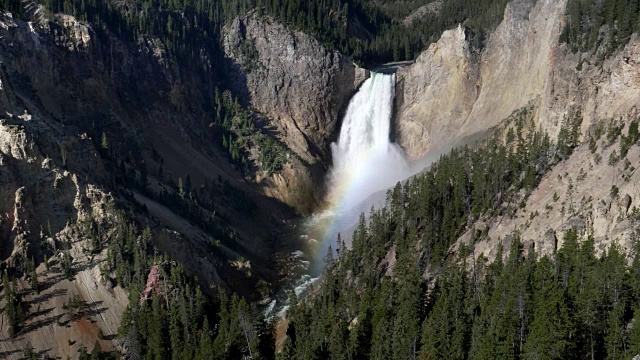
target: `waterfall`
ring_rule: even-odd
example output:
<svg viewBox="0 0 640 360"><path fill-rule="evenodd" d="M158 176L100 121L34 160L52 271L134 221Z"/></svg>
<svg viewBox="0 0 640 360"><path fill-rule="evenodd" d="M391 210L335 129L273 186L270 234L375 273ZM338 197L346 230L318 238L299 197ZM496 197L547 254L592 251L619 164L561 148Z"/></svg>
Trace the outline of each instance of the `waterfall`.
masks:
<svg viewBox="0 0 640 360"><path fill-rule="evenodd" d="M410 175L410 167L401 148L390 140L391 119L395 92L395 74L372 73L349 103L342 125L337 143L332 144L332 152L334 165L329 174L329 201L333 207L337 207L343 212L354 208L372 194L393 186Z"/></svg>
<svg viewBox="0 0 640 360"><path fill-rule="evenodd" d="M328 189L327 208L306 219L301 225L299 235L304 252L294 252L290 254L291 262L289 269L292 281L289 286L299 296L304 296L309 286L315 282L324 266L323 259L330 245L334 248L338 233L345 233L355 225L361 212L368 211L373 203L367 202L373 194L391 187L413 174L402 149L390 140L391 119L395 92L395 74L371 73L371 77L365 81L355 96L351 99L342 123L338 141L332 145L333 165L328 174ZM279 317L287 310L288 297L281 292L265 312L269 313L275 310Z"/></svg>

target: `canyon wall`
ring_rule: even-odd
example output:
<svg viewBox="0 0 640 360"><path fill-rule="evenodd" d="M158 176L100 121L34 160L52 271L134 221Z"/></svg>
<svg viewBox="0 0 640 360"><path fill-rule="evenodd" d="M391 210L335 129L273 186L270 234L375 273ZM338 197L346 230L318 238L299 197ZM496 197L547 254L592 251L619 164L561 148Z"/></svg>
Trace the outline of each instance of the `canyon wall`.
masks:
<svg viewBox="0 0 640 360"><path fill-rule="evenodd" d="M283 142L306 162L319 162L327 166L330 162L330 143L336 138L339 131L339 117L347 105L351 97L368 76L367 71L354 65L350 59L337 51L327 49L311 36L301 32L289 30L283 25L252 14L235 20L224 29L223 43L226 54L232 61L228 68L233 86L242 102L264 114L269 125Z"/></svg>
<svg viewBox="0 0 640 360"><path fill-rule="evenodd" d="M466 28L462 27L445 32L440 40L420 55L413 65L400 69L398 73L398 94L396 119L398 140L412 159L420 158L431 148L438 148L494 126L514 111L534 101L542 101L552 83L553 73L557 66L558 39L563 26L566 1L542 0L515 0L507 5L502 22L489 37L485 49L476 49L471 46Z"/></svg>

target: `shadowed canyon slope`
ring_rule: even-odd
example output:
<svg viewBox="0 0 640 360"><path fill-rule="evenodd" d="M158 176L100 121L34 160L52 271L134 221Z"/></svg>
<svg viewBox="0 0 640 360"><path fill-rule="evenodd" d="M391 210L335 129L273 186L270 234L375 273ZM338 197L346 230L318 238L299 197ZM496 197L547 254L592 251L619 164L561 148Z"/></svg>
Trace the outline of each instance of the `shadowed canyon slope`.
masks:
<svg viewBox="0 0 640 360"><path fill-rule="evenodd" d="M566 1L540 0L516 0L507 5L503 21L489 37L485 49L474 49L468 39L468 30L462 27L445 32L440 40L419 56L414 65L398 70L397 133L400 143L407 151L411 158L417 158L425 154L430 147L441 147L454 140L489 128L508 116L515 110L525 106L532 100L541 99L550 83L559 36L562 29Z"/></svg>
<svg viewBox="0 0 640 360"><path fill-rule="evenodd" d="M123 162L135 176L142 176L138 167L143 165L151 191L173 191L171 184L188 176L194 188L209 186L211 182L224 181L244 192L262 209L269 207L276 217L287 217L288 210L259 194L262 190L277 197L283 194L269 188L281 186L292 204L305 201L306 193L295 194L289 182L306 181L322 182L323 170L316 171L313 176L305 163L329 164L328 146L335 134L340 110L367 74L338 52L326 50L315 40L305 34L290 32L281 25L251 17L235 21L225 43L264 41L254 45L260 54L258 59L228 59L229 68L239 71L233 85L251 91L252 97L240 100L256 102L254 108L261 113L267 133L284 142L302 161L291 158L282 170L270 175L258 175L260 163L249 181L239 180L241 172L227 160L212 136L206 108L213 99L214 79L184 68L167 58L163 46L152 38L133 44L97 35L91 27L65 15L61 17L63 26L47 21L42 24L25 23L4 13L1 44L3 48L0 103L6 116L2 124L3 135L1 147L7 166L3 166L2 214L15 214L15 193L21 186L33 213L31 233L36 233L41 224L51 223L55 230L63 228L70 216L74 215L84 188L90 183L107 192L115 190L111 171L101 158L101 134L109 141L110 161ZM58 192L68 186L74 192L58 199L37 191L52 191L47 187L55 185ZM244 222L232 207L215 209ZM2 222L3 235L9 236L14 218ZM258 61L255 70L247 74L243 69L251 61ZM265 179L263 186L252 184L254 177ZM240 237L255 238L257 234L241 233ZM244 39L247 24L251 38ZM202 59L205 69L212 64ZM149 210L159 208L148 203Z"/></svg>
<svg viewBox="0 0 640 360"><path fill-rule="evenodd" d="M280 200L307 211L320 199L323 168L329 162L328 146L338 125L338 113L367 73L336 52L327 51L308 35L286 31L281 25L263 22L261 29L272 33L255 33L273 42L259 45L262 52L261 74L235 80L234 85L259 91L269 87L256 82L265 75L272 81L274 93L258 93L260 114L251 112L251 118L265 123L264 134L286 144L293 153L281 169L269 174L262 171L257 154L265 151L256 145L245 147L249 164L240 166L231 162L218 142L218 128L210 120L216 82L211 60L203 57L197 66L184 67L165 54L166 50L158 40L149 37L133 43L120 40L66 15L60 15L58 22L27 23L2 12L0 16L0 169L0 257L4 265L24 274L29 259L34 257L48 285L41 295L45 304L61 305L77 294L103 317L82 335L74 325L47 342L40 336L65 321L64 315L56 311L27 319L27 331L17 342L3 343L2 353L12 354L28 342L42 349L72 339L90 348L100 332L113 339L128 296L119 288L112 288L113 280L100 274L108 251L89 252L92 245L85 223L92 223L106 244L115 237L124 220L116 211L127 211L127 217L153 229L153 246L184 263L187 272L198 277L206 289L227 288L254 297L257 281L278 282L271 258L279 245L273 242L282 221L293 218L294 212ZM57 256L60 250L72 258L77 270L71 282L55 272L63 268L55 265L45 273L43 259ZM60 356L76 353L71 345L55 350ZM240 69L233 59L226 60L230 67ZM289 61L282 57L282 49L291 54ZM110 341L105 341L102 348L111 349ZM313 163L324 164L314 170Z"/></svg>

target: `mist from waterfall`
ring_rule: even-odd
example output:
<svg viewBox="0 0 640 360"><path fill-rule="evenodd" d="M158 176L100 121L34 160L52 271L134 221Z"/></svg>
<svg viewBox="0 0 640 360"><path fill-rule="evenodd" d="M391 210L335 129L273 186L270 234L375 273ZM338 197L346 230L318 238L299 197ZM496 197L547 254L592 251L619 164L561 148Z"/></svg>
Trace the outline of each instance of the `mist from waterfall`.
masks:
<svg viewBox="0 0 640 360"><path fill-rule="evenodd" d="M372 73L350 102L343 120L338 142L331 145L334 165L329 174L329 201L332 207L338 207L342 211L349 211L368 198L371 194L390 187L411 175L410 167L400 146L390 141L391 118L395 93L395 74Z"/></svg>
<svg viewBox="0 0 640 360"><path fill-rule="evenodd" d="M363 211L368 212L373 203L370 197L374 194L391 187L415 173L409 164L401 147L390 141L391 120L395 93L395 74L372 73L370 78L366 80L350 102L342 122L341 130L337 142L332 144L333 165L328 174L328 190L326 208L304 220L297 232L305 252L295 252L291 254L292 281L289 285L297 296L303 296L310 285L316 281L324 266L323 260L330 245L335 250L338 233L346 234L357 222L359 216ZM280 309L276 312L281 315L287 308L288 299L280 295L280 299L273 302L269 309ZM374 205L383 206L379 201Z"/></svg>
<svg viewBox="0 0 640 360"><path fill-rule="evenodd" d="M385 194L386 190L427 168L443 154L456 146L472 145L485 136L483 132L452 142L448 145L432 149L422 158L415 162L409 163L402 148L390 140L391 121L395 92L395 74L372 73L370 78L366 80L350 102L343 120L338 140L332 144L333 166L329 171L327 177L328 192L324 208L293 226L301 251L295 251L289 254L290 260L287 288L295 292L296 296L305 296L309 289L319 278L324 268L324 259L331 245L335 256L338 233L350 244L350 237L361 213L368 214L372 206L378 209L385 205ZM288 293L281 290L265 313L280 316L288 309Z"/></svg>
<svg viewBox="0 0 640 360"><path fill-rule="evenodd" d="M338 141L332 144L333 165L328 174L327 208L308 218L304 227L304 235L313 242L310 246L313 259L311 273L318 274L324 265L322 260L331 245L335 251L337 237L340 232L348 240L351 230L362 212L368 213L371 206L382 206L380 199L372 199L371 196L390 187L414 174L401 147L390 141L391 121L395 91L395 74L371 73L371 77L366 80L350 102L343 120Z"/></svg>

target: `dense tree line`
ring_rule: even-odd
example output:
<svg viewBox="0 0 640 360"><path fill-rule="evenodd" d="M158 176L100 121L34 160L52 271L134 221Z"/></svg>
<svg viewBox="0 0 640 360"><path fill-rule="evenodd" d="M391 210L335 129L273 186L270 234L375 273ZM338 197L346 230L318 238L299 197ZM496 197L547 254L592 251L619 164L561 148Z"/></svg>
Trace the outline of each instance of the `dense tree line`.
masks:
<svg viewBox="0 0 640 360"><path fill-rule="evenodd" d="M238 101L228 90L222 92L216 87L214 99L214 111L213 122L210 126L214 138L219 140L222 146L227 152L231 161L239 166L241 170L246 172L252 166L267 175L280 171L287 162L289 158L297 156L276 139L268 135L254 124L259 121L252 114L241 107ZM248 155L253 147L257 149L258 157L250 160Z"/></svg>
<svg viewBox="0 0 640 360"><path fill-rule="evenodd" d="M355 0L323 0L317 1L285 0L139 0L129 3L119 1L91 0L74 1L70 0L39 0L50 13L62 13L71 14L94 25L97 30L105 30L133 42L141 36L154 36L162 41L176 60L192 66L207 58L212 60L214 64L222 63L223 57L219 41L222 26L235 17L254 10L261 14L266 14L292 27L312 34L327 46L339 49L360 63L370 64L413 59L429 44L437 40L442 32L460 23L468 24L475 44L482 47L487 32L493 29L502 19L507 0L445 0L431 12L425 12L411 21L404 21L405 17L431 1L418 0L399 3L391 1ZM3 0L2 7L25 17L24 9L18 0ZM224 74L217 72L218 80L223 81Z"/></svg>
<svg viewBox="0 0 640 360"><path fill-rule="evenodd" d="M129 303L121 319L118 335L126 350L127 358L140 359L238 359L248 355L253 359L275 359L275 343L272 323L265 320L255 306L236 295L230 295L220 287L214 297L205 295L197 279L187 276L181 263L169 259L167 255L159 255L152 242L152 231L148 228L141 229L125 212L116 210L109 204L107 212L113 215L108 220L98 221L90 215L77 225L87 244L86 253L93 256L106 251L106 258L99 266L102 282L124 287L129 293ZM4 269L2 280L2 311L7 320L8 333L12 337L21 335L28 331L30 305L22 299L27 290L19 287L15 275L21 274L14 268ZM78 266L68 252L69 244L62 244L62 250L56 252L60 272L73 281ZM61 306L71 322L86 316L87 304L76 294ZM88 360L99 359L107 360L119 358L117 352L104 352L97 340L91 350L81 345L75 358ZM34 260L29 260L27 267L32 293L37 294L38 286ZM24 359L34 359L42 358L28 343L23 350ZM44 262L48 272L50 264L45 255ZM149 283L153 273L157 274L153 282ZM102 332L97 336L102 340ZM59 322L55 326L64 326Z"/></svg>
<svg viewBox="0 0 640 360"><path fill-rule="evenodd" d="M464 264L456 265L449 260L448 247L465 228L468 219L498 209L518 199L515 195L520 189L531 190L540 177L557 159L555 146L531 127L529 108L514 113L514 125L500 131L508 133L504 142L497 136L490 139L479 149L464 148L442 157L431 170L389 193L386 207L371 214L368 222L362 217L353 237L351 251L340 240L338 249L339 259L327 258L328 267L318 294L297 304L293 298L287 339L280 357L305 359L344 358L408 358L417 354L429 358L428 347L449 346L441 341L430 343L432 327L425 325L424 319L453 319L447 313L432 318L426 314L447 311L452 306L461 306L461 315L470 316L471 301L476 301L476 314L501 312L489 307L494 293L487 290L486 298L467 295L468 278L476 278L489 290L496 276L512 276L511 268L490 277L487 273L468 274ZM123 222L109 243L106 274L114 274L116 281L129 289L130 301L120 331L129 352L145 358L160 359L206 358L233 359L245 356L267 360L275 356L273 325L261 318L256 308L237 297L220 292L214 299L204 296L197 284L187 277L179 264L152 255L149 231L139 231L136 226ZM455 324L440 325L461 328L458 341L464 347L457 352L462 355L471 353L467 340L471 339L472 318L460 317ZM152 265L160 272L160 284L148 300L140 301ZM421 276L427 263L435 269L442 267L437 285L430 291ZM395 265L384 260L390 251L395 253ZM450 299L455 305L439 305L438 299ZM448 297L441 295L454 288L462 291ZM573 121L567 121L565 127L575 126ZM449 283L461 282L457 288ZM383 275L390 268L391 276ZM423 249L418 256L416 248Z"/></svg>
<svg viewBox="0 0 640 360"><path fill-rule="evenodd" d="M528 110L524 109L516 115L515 125L501 130L501 136L491 138L478 149L460 149L442 157L428 172L389 192L385 208L371 211L367 221L363 215L353 235L350 250L339 238L336 261L332 249L327 256L327 267L320 283L307 299L293 302L289 315L290 322L281 359L453 359L536 358L565 359L630 357L640 352L640 328L633 325L634 314L640 313L640 232L635 232L634 262L628 266L626 256L614 242L600 257L595 256L594 239L571 230L564 235L563 247L553 254L539 258L530 242L525 245L516 233L504 240L508 253L505 257L501 248L493 263L483 256L470 261L467 246L461 246L455 255L450 252L451 246L473 221L484 216L513 214L523 200L521 194L533 189L546 171L571 153L578 143L575 133L581 122L580 113L568 117L562 127L560 143L555 145L528 125ZM481 230L472 234L471 246L485 237ZM637 210L632 217L634 225L640 219ZM630 129L628 137L635 137L637 131Z"/></svg>
<svg viewBox="0 0 640 360"><path fill-rule="evenodd" d="M237 359L247 356L257 359L273 359L275 355L275 344L272 325L261 317L255 306L235 295L229 295L221 288L215 296L206 296L196 280L186 275L182 264L163 256L158 255L151 242L151 232L148 228L140 231L137 225L127 220L121 213L107 248L107 260L101 267L101 272L107 281L113 281L129 291L129 304L122 317L118 333L124 343L129 358L164 359ZM152 273L156 273L155 282L148 283Z"/></svg>
<svg viewBox="0 0 640 360"><path fill-rule="evenodd" d="M409 23L402 20L422 6L428 4L428 1L397 2L393 1L343 0L306 1L298 0L243 0L248 3L245 8L255 8L274 17L284 23L314 35L327 46L336 48L349 55L356 61L365 64L378 64L391 61L412 60L431 43L438 40L443 31L452 28L460 23L464 23L472 30L468 33L477 47L483 47L487 32L495 28L503 18L503 13L508 0L447 0L442 2L435 12L426 12Z"/></svg>
<svg viewBox="0 0 640 360"><path fill-rule="evenodd" d="M140 292L131 292L129 306L123 315L119 332L127 347L129 356L150 359L239 359L246 355L256 359L274 359L275 345L271 325L258 315L257 311L244 300L234 295L230 297L221 291L215 302L203 294L199 287L185 275L181 265L166 261L156 265L161 274L161 290L157 293L152 290L152 299L145 301L139 301Z"/></svg>
<svg viewBox="0 0 640 360"><path fill-rule="evenodd" d="M287 339L280 359L493 359L498 358L521 359L613 359L630 358L640 353L640 329L632 319L640 317L640 238L637 232L633 261L631 265L615 242L599 258L595 254L593 237L580 238L574 229L566 233L562 248L551 256L538 257L533 247L526 248L515 233L505 258L501 248L494 262L490 263L483 256L469 264L465 247L455 260L448 261L438 273L434 286L425 283L423 277L424 267L415 252L416 246L425 240L409 219L405 236L393 236L396 259L390 276L383 259L361 249L343 250L339 262L330 262L315 296L292 305ZM377 241L380 229L388 226L388 222L375 216L365 230L367 241Z"/></svg>

